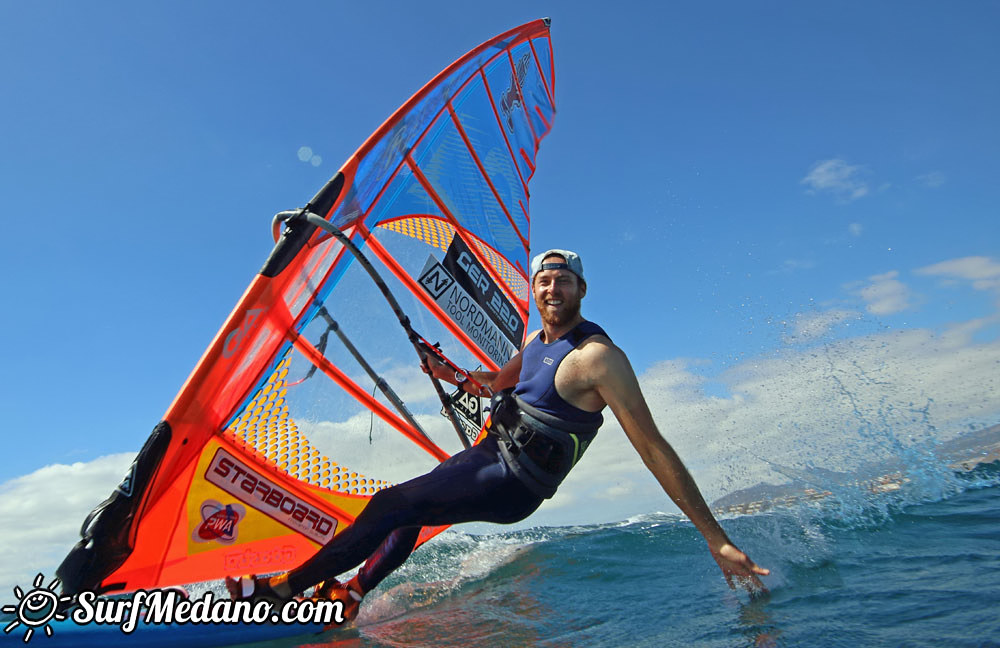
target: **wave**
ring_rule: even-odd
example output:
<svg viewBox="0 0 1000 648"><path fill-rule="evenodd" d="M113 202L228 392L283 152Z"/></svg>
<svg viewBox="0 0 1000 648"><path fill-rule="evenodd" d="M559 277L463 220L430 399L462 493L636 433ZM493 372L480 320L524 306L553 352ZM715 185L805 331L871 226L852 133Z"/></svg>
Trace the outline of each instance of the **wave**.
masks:
<svg viewBox="0 0 1000 648"><path fill-rule="evenodd" d="M512 569L516 572L553 554L564 555L570 546L574 553L589 548L612 547L621 552L654 537L666 543L701 537L690 522L680 514L656 512L598 524L563 526L544 526L480 535L462 532L460 528L446 531L413 555L407 563L390 578L389 585L414 582L435 583L437 587L454 591ZM932 473L934 478L911 471L895 478L878 481L879 488L858 479L841 482L825 481L823 486L829 490L827 496L817 499L803 498L789 505L751 514L731 515L722 522L736 540L748 535L760 535L759 531L773 526L794 527L811 548L826 530L865 529L877 528L912 512L921 506L949 500L966 492L1000 486L1000 461L980 465L969 471L947 472L943 482L941 473ZM775 545L786 549L796 544L783 535ZM764 547L770 542L758 542Z"/></svg>
<svg viewBox="0 0 1000 648"><path fill-rule="evenodd" d="M878 645L900 645L912 630L873 620L870 615L893 614L912 619L924 613L930 600L937 601L934 616L918 620L941 632L947 619L968 618L979 628L966 598L982 594L982 566L990 563L988 543L1000 500L1000 466L999 462L954 475L961 485L935 501L900 497L892 507L872 504L880 513L854 514L841 507L813 503L725 520L726 531L757 561L774 572L766 581L773 594L760 603L729 592L694 525L676 515L650 514L611 523L530 529L475 536L452 529L418 551L365 602L357 630L366 646L647 645L755 645L761 636L783 632L780 645L815 645L815 638L834 628L844 628L844 645L875 627L893 638ZM943 583L956 604L943 599ZM881 494L896 497L899 490Z"/></svg>

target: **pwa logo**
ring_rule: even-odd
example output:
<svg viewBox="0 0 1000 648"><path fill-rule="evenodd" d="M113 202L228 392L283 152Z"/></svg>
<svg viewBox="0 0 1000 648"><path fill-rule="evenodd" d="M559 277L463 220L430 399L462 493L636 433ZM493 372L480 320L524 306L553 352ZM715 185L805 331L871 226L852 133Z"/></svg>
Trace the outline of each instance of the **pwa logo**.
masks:
<svg viewBox="0 0 1000 648"><path fill-rule="evenodd" d="M199 543L214 542L227 545L234 543L237 538L239 522L246 516L246 510L241 504L230 504L224 505L214 500L207 500L201 504L200 513L202 520L192 533L192 540Z"/></svg>
<svg viewBox="0 0 1000 648"><path fill-rule="evenodd" d="M224 342L222 353L223 357L228 358L234 355L242 346L253 329L260 316L266 310L263 308L255 308L246 310L241 324L227 335Z"/></svg>

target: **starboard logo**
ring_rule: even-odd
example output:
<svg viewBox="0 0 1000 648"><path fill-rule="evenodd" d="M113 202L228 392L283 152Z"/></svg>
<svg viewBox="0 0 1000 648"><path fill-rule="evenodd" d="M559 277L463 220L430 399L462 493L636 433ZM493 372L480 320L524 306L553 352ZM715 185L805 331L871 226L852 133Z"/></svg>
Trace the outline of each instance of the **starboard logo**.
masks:
<svg viewBox="0 0 1000 648"><path fill-rule="evenodd" d="M521 90L526 74L530 58L526 52L518 61L512 74L510 82L508 86L501 96L501 110L505 115L508 128L512 133L514 130L513 111L520 108L522 104L521 99Z"/></svg>
<svg viewBox="0 0 1000 648"><path fill-rule="evenodd" d="M200 513L203 522L194 529L192 535L192 540L199 543L214 542L227 545L235 542L238 534L238 524L246 516L246 510L242 505L234 503L224 505L214 500L207 500L200 505Z"/></svg>
<svg viewBox="0 0 1000 648"><path fill-rule="evenodd" d="M220 447L213 458L204 475L205 479L241 501L273 519L323 545L332 537L337 525L337 521L294 495L286 491Z"/></svg>

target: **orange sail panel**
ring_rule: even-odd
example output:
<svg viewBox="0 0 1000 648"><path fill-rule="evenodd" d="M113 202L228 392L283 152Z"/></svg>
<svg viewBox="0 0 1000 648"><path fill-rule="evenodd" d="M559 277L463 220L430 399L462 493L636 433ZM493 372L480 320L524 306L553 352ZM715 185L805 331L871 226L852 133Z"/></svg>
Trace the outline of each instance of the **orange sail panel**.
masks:
<svg viewBox="0 0 1000 648"><path fill-rule="evenodd" d="M83 537L58 570L66 590L122 591L217 579L231 574L276 572L297 566L352 522L378 490L423 473L461 448L410 341L381 289L344 244L312 223L290 220L274 250L204 354L118 488L86 521ZM538 145L553 124L555 87L548 20L539 20L516 28L487 41L447 67L398 109L359 149L305 207L339 229L371 262L405 313L405 320L422 338L440 343L441 352L460 367L497 369L518 351L525 337L529 304L528 247L530 236L527 182L535 171ZM424 529L421 542L443 529Z"/></svg>

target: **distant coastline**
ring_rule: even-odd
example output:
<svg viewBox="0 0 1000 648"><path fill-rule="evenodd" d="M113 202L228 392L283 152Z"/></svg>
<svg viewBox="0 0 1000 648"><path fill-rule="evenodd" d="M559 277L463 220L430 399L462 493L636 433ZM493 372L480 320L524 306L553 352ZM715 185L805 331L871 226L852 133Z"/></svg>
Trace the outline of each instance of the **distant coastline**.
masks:
<svg viewBox="0 0 1000 648"><path fill-rule="evenodd" d="M831 491L813 487L800 480L785 484L761 484L729 494L714 501L711 506L716 515L745 515L794 506L803 502L818 501L834 495ZM973 470L979 465L1000 461L1000 425L995 425L980 431L963 435L938 445L934 450L934 454L956 472ZM897 490L908 480L901 472L893 471L868 479L841 480L836 478L845 476L827 471L832 481L840 481L846 486L856 486L874 493L882 493Z"/></svg>

